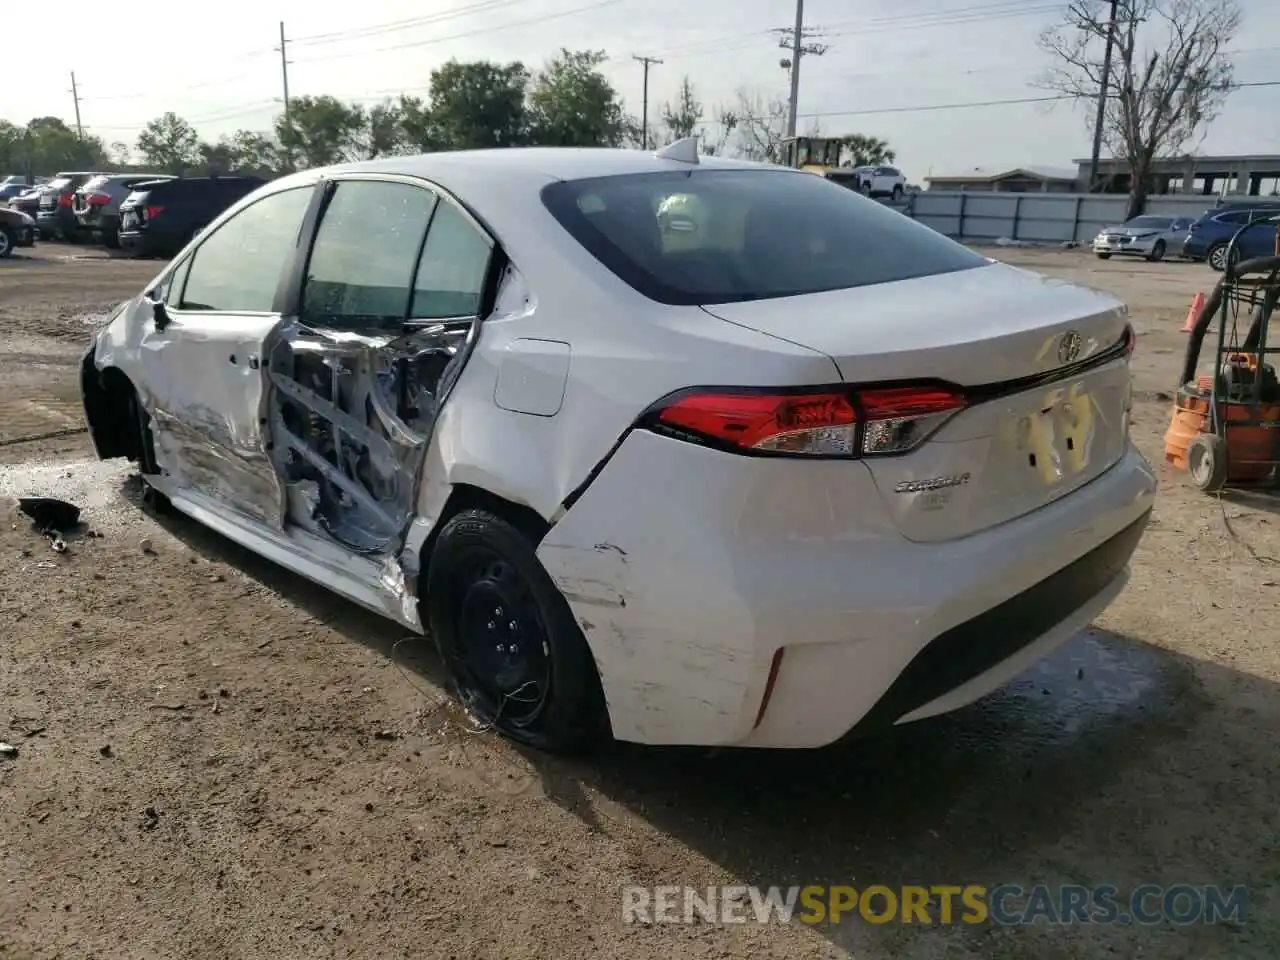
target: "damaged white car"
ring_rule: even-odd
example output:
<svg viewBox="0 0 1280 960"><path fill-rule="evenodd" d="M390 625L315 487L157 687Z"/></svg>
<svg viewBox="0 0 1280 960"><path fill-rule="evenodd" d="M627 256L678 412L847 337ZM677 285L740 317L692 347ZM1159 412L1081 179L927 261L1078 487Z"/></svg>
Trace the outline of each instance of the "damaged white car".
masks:
<svg viewBox="0 0 1280 960"><path fill-rule="evenodd" d="M433 637L467 707L511 737L548 749L581 749L605 733L642 743L814 747L862 731L945 712L981 697L1085 625L1117 596L1151 508L1157 481L1128 438L1132 333L1124 307L1107 296L995 263L860 195L801 171L705 158L686 141L658 153L540 148L403 157L300 173L271 183L230 208L109 321L83 359L84 405L99 456L136 459L149 495L299 574Z"/></svg>

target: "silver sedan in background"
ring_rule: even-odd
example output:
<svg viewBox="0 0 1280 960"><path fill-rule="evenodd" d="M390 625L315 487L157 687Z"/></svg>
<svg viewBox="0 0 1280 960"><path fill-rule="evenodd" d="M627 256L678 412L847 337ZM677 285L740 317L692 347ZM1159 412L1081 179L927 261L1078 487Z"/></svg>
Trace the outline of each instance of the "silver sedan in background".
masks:
<svg viewBox="0 0 1280 960"><path fill-rule="evenodd" d="M1102 229L1093 242L1093 250L1099 259L1107 259L1116 254L1140 255L1151 261L1160 261L1169 250L1180 251L1193 222L1192 218L1143 215L1132 219L1120 226L1109 226Z"/></svg>

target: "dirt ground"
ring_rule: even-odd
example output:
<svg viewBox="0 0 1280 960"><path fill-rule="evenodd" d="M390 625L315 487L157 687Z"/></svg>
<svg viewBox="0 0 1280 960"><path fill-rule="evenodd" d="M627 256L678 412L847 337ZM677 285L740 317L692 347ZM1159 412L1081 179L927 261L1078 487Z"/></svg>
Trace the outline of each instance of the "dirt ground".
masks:
<svg viewBox="0 0 1280 960"><path fill-rule="evenodd" d="M0 267L0 493L50 492L82 503L93 531L59 556L23 523L0 523L0 737L19 751L0 763L0 958L548 958L935 958L1280 957L1280 567L1280 527L1276 499L1206 498L1161 465L1162 491L1126 592L1093 628L1003 691L960 713L840 748L796 754L619 747L587 762L529 755L467 725L442 691L440 669L427 645L187 522L145 515L128 467L93 462L77 405L76 360L94 326L114 303L136 292L160 268L49 243ZM622 884L737 884L1112 884L1126 892L1143 883L1248 886L1247 921L1228 925L1019 927L947 925L624 925ZM991 255L1121 295L1138 328L1135 438L1158 464L1188 303L1216 277L1200 264L1097 261L1081 251L1010 251Z"/></svg>

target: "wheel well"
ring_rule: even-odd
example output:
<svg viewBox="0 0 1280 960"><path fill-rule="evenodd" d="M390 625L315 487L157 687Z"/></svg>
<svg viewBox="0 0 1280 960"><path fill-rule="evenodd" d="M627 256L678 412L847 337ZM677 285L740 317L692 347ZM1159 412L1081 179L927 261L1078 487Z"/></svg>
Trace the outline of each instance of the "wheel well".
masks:
<svg viewBox="0 0 1280 960"><path fill-rule="evenodd" d="M136 391L128 376L116 367L107 367L100 371L94 370L92 356L85 359L85 369L82 375L82 385L88 423L95 448L102 459L125 457L136 461L139 455L137 431L134 427L135 417L132 404Z"/></svg>
<svg viewBox="0 0 1280 960"><path fill-rule="evenodd" d="M439 532L451 517L464 510L471 509L481 509L486 510L507 521L528 538L535 547L551 528L551 524L534 510L526 505L513 502L482 488L467 484L462 483L454 485L438 520L423 546L420 557L419 590L423 588L427 581L432 552Z"/></svg>

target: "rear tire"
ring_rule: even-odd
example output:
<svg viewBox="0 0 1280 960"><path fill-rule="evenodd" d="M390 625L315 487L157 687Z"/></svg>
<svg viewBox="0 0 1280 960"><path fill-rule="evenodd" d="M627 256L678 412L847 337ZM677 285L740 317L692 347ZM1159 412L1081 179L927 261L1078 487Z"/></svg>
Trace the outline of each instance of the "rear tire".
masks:
<svg viewBox="0 0 1280 960"><path fill-rule="evenodd" d="M1107 253L1100 253L1096 253L1097 258L1103 260L1109 260L1113 254Z"/></svg>
<svg viewBox="0 0 1280 960"><path fill-rule="evenodd" d="M0 259L11 257L16 245L16 239L9 227L0 227Z"/></svg>
<svg viewBox="0 0 1280 960"><path fill-rule="evenodd" d="M894 185L892 192L892 200L896 203L902 200L904 193L903 187L900 185Z"/></svg>
<svg viewBox="0 0 1280 960"><path fill-rule="evenodd" d="M102 234L101 241L104 247L108 249L115 250L120 248L120 241L117 229L107 229Z"/></svg>
<svg viewBox="0 0 1280 960"><path fill-rule="evenodd" d="M464 509L446 522L432 549L425 600L431 632L464 706L481 722L520 743L556 753L580 753L598 745L607 731L604 698L594 659L568 603L542 566L528 537L506 520L484 509Z"/></svg>
<svg viewBox="0 0 1280 960"><path fill-rule="evenodd" d="M1189 443L1186 454L1189 474L1193 482L1202 492L1213 493L1222 489L1226 484L1229 465L1227 447L1223 438L1214 434L1200 433Z"/></svg>

